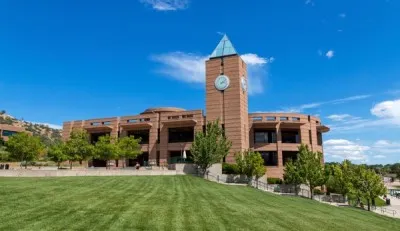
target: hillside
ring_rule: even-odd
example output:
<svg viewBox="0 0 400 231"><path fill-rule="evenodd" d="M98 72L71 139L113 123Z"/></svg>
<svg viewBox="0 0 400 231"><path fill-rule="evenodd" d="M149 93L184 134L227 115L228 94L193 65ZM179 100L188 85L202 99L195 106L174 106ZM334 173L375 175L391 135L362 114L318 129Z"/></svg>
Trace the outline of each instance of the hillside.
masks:
<svg viewBox="0 0 400 231"><path fill-rule="evenodd" d="M229 186L207 181L193 176L143 176L137 177L127 176L105 177L64 177L42 178L0 178L0 210L0 230L186 230L320 230L399 230L400 220L353 208L342 208L324 204L308 199L280 196L244 186Z"/></svg>
<svg viewBox="0 0 400 231"><path fill-rule="evenodd" d="M63 130L52 128L48 126L43 124L33 123L26 121L22 119L18 119L10 115L6 114L7 113L3 110L4 111L0 111L0 124L6 124L24 128L28 131L32 132L34 136L39 136L43 142L47 145L48 145L57 140L61 139L62 131Z"/></svg>

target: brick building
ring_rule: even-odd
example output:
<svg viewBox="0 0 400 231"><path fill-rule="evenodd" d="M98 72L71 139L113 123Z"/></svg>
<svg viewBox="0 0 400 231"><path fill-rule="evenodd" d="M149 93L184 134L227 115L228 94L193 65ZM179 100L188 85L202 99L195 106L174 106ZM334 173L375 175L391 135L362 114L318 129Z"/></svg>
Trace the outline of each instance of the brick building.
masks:
<svg viewBox="0 0 400 231"><path fill-rule="evenodd" d="M27 132L26 131L24 128L11 125L4 124L0 124L0 139L1 137L4 141L8 141L9 137L17 133L23 132ZM31 134L30 132L27 133Z"/></svg>
<svg viewBox="0 0 400 231"><path fill-rule="evenodd" d="M187 110L169 107L161 108L150 108L138 115L65 122L63 126L63 139L68 139L71 131L76 128L85 129L90 135L91 142L96 142L100 136L107 134L115 138L132 135L141 138L142 154L137 160L127 160L126 166L132 166L137 162L143 163L149 161L158 165L180 162L184 150L190 160L190 150L195 131L203 131L207 121L213 121L219 119L224 129L226 135L232 143L232 149L224 161L230 163L234 162L234 153L246 149L253 149L261 153L268 170L268 177L282 177L285 161L289 158L295 158L300 143L308 144L313 151L322 151L322 133L329 131L329 127L323 126L319 118L307 115L288 113L248 113L247 72L246 64L238 54L228 38L224 36L206 63L206 114L201 110ZM93 160L89 162L89 166L105 166L105 162L100 160ZM122 167L121 160L117 160L114 165Z"/></svg>

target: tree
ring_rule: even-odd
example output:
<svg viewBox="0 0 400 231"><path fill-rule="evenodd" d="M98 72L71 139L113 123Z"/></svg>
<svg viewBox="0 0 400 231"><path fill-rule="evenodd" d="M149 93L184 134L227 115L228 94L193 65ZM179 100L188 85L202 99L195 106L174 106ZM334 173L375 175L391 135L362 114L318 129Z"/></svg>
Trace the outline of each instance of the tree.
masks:
<svg viewBox="0 0 400 231"><path fill-rule="evenodd" d="M74 161L78 161L82 164L82 161L86 160L93 156L93 145L90 144L89 140L89 136L85 130L77 129L78 130L73 130L70 135L70 139L65 143L65 153L68 157L68 159L70 163L70 169L72 169L72 162Z"/></svg>
<svg viewBox="0 0 400 231"><path fill-rule="evenodd" d="M223 158L227 155L231 147L231 142L225 137L223 129L219 126L219 122L218 120L214 122L208 122L206 126L206 132L196 132L194 141L191 147L191 151L193 158L194 163L198 166L204 177L207 172L207 169L213 165L213 164L221 162Z"/></svg>
<svg viewBox="0 0 400 231"><path fill-rule="evenodd" d="M354 193L359 197L364 198L367 202L368 207L368 211L370 211L371 202L377 197L385 194L386 193L386 189L381 178L378 174L376 174L374 170L370 169L367 169L363 166L358 166L357 165L356 170L355 178L353 178L354 191L352 192Z"/></svg>
<svg viewBox="0 0 400 231"><path fill-rule="evenodd" d="M349 160L345 160L339 165L335 165L333 168L333 187L335 191L343 195L344 198L348 197L346 196L351 192L353 185L352 186L353 169L352 164Z"/></svg>
<svg viewBox="0 0 400 231"><path fill-rule="evenodd" d="M290 159L290 160L286 162L283 176L285 184L291 184L294 186L295 194L298 195L298 193L301 183L303 183L303 181L300 175L300 173L298 163L296 160L294 163L294 161Z"/></svg>
<svg viewBox="0 0 400 231"><path fill-rule="evenodd" d="M106 170L109 166L109 161L114 159L118 159L119 157L119 150L118 146L112 138L108 135L104 136L100 136L98 141L95 145L95 153L97 158L101 159L106 161Z"/></svg>
<svg viewBox="0 0 400 231"><path fill-rule="evenodd" d="M260 153L249 150L245 150L247 151L240 152L236 154L236 163L239 169L239 173L242 174L246 175L248 180L248 183L251 184L252 178L255 177L257 181L261 176L265 175L266 169L264 166L264 161Z"/></svg>
<svg viewBox="0 0 400 231"><path fill-rule="evenodd" d="M32 136L26 133L22 132L23 133L18 133L10 137L7 143L6 142L7 149L10 153L10 157L21 161L22 162L20 163L25 162L25 168L27 168L27 161L31 161L34 160L39 157L40 154L44 152L44 147L39 138L34 136ZM22 168L22 163L21 166Z"/></svg>
<svg viewBox="0 0 400 231"><path fill-rule="evenodd" d="M59 170L60 166L60 164L63 162L68 160L69 158L67 154L65 154L65 149L66 151L65 145L63 142L59 142L57 143L52 145L48 150L47 155L50 160L56 162Z"/></svg>
<svg viewBox="0 0 400 231"><path fill-rule="evenodd" d="M140 138L138 139L136 139L132 136L128 136L119 139L117 144L119 149L119 153L120 157L125 159L124 162L124 166L122 167L125 167L127 158L128 159L134 159L143 152L141 152Z"/></svg>
<svg viewBox="0 0 400 231"><path fill-rule="evenodd" d="M4 140L0 137L0 157L1 162L7 161L9 158L9 153L6 149L8 148L5 145L5 144Z"/></svg>
<svg viewBox="0 0 400 231"><path fill-rule="evenodd" d="M303 182L308 185L310 190L311 196L311 200L313 197L314 187L321 186L325 183L326 179L324 172L324 168L322 162L322 153L310 151L307 145L302 144L299 148L298 161L297 166L298 164L298 170Z"/></svg>

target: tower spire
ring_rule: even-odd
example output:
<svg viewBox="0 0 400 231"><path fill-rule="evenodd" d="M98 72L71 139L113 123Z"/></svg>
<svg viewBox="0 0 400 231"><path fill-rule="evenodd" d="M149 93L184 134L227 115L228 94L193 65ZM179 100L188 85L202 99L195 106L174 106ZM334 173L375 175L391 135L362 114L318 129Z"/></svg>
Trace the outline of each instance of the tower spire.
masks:
<svg viewBox="0 0 400 231"><path fill-rule="evenodd" d="M225 33L223 37L217 46L212 53L210 57L211 58L221 57L231 55L237 54L237 53L231 42L226 34Z"/></svg>

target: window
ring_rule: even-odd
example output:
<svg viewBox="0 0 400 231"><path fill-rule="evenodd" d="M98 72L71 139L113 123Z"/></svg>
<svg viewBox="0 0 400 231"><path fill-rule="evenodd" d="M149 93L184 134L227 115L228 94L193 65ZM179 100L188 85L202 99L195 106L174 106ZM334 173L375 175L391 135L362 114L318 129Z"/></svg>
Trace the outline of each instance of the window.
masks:
<svg viewBox="0 0 400 231"><path fill-rule="evenodd" d="M268 121L276 121L276 117L272 116L267 116L266 119Z"/></svg>
<svg viewBox="0 0 400 231"><path fill-rule="evenodd" d="M98 126L102 124L99 122L92 122L91 125L94 126Z"/></svg>
<svg viewBox="0 0 400 231"><path fill-rule="evenodd" d="M259 152L264 160L264 166L277 166L278 164L278 156L276 151L263 151Z"/></svg>
<svg viewBox="0 0 400 231"><path fill-rule="evenodd" d="M138 143L143 144L149 144L149 132L151 131L147 130L131 130L133 131L128 131L127 134L129 136L133 136L135 138L139 138L142 140Z"/></svg>
<svg viewBox="0 0 400 231"><path fill-rule="evenodd" d="M182 118L193 118L193 115L189 114L191 115L182 115Z"/></svg>
<svg viewBox="0 0 400 231"><path fill-rule="evenodd" d="M135 123L139 121L136 119L131 119L126 121L129 123Z"/></svg>
<svg viewBox="0 0 400 231"><path fill-rule="evenodd" d="M292 121L297 122L301 121L300 120L300 118L298 117L292 117Z"/></svg>
<svg viewBox="0 0 400 231"><path fill-rule="evenodd" d="M255 121L262 121L262 117L253 117L252 120Z"/></svg>
<svg viewBox="0 0 400 231"><path fill-rule="evenodd" d="M169 116L168 119L179 119L179 116Z"/></svg>
<svg viewBox="0 0 400 231"><path fill-rule="evenodd" d="M282 143L300 143L300 135L298 130L286 130L281 132L282 134Z"/></svg>
<svg viewBox="0 0 400 231"><path fill-rule="evenodd" d="M102 123L105 125L111 125L111 122L110 121L106 121Z"/></svg>
<svg viewBox="0 0 400 231"><path fill-rule="evenodd" d="M14 131L4 130L2 132L2 136L4 136L8 137L18 133L19 132Z"/></svg>
<svg viewBox="0 0 400 231"><path fill-rule="evenodd" d="M310 129L309 132L309 142L312 146L312 133Z"/></svg>
<svg viewBox="0 0 400 231"><path fill-rule="evenodd" d="M150 121L150 118L142 118L138 120L141 122L146 122Z"/></svg>
<svg viewBox="0 0 400 231"><path fill-rule="evenodd" d="M169 128L168 131L168 141L169 143L188 142L193 142L194 138L194 127L181 127L179 128Z"/></svg>
<svg viewBox="0 0 400 231"><path fill-rule="evenodd" d="M256 143L276 143L276 132L273 130L255 130L254 135L255 144Z"/></svg>
<svg viewBox="0 0 400 231"><path fill-rule="evenodd" d="M98 141L101 136L106 136L108 135L109 137L110 133L108 132L104 132L100 133L91 133L90 136L91 143L94 144Z"/></svg>
<svg viewBox="0 0 400 231"><path fill-rule="evenodd" d="M298 152L292 151L283 151L282 153L283 165L284 165L290 160L295 161L297 160Z"/></svg>
<svg viewBox="0 0 400 231"><path fill-rule="evenodd" d="M158 128L157 133L157 143L160 143L160 128Z"/></svg>
<svg viewBox="0 0 400 231"><path fill-rule="evenodd" d="M318 145L322 145L322 133L321 132L317 132L317 143Z"/></svg>
<svg viewBox="0 0 400 231"><path fill-rule="evenodd" d="M280 117L280 121L288 121L289 120L288 117Z"/></svg>

